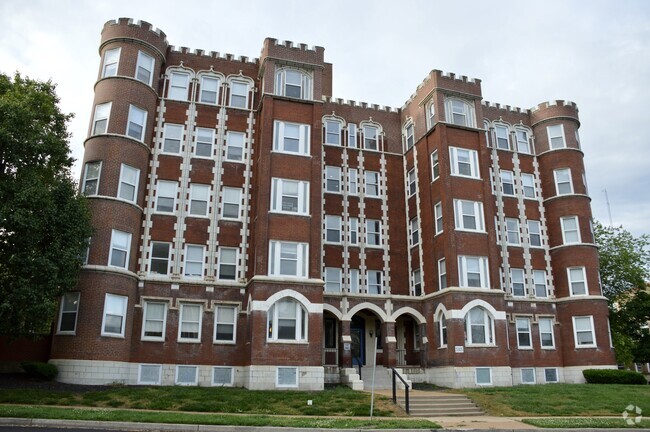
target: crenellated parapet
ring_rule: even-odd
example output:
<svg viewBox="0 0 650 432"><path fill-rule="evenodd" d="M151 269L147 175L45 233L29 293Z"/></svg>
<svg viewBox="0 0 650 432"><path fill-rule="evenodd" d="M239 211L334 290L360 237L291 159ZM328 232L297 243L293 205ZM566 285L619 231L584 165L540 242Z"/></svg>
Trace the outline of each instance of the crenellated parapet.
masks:
<svg viewBox="0 0 650 432"><path fill-rule="evenodd" d="M322 96L322 101L343 106L360 108L386 112L391 113L399 113L399 109L387 106L381 106L377 104L371 104L364 102L360 102L352 100L346 100L339 98L335 98L327 96Z"/></svg>
<svg viewBox="0 0 650 432"><path fill-rule="evenodd" d="M120 18L116 20L111 20L106 22L102 31L101 36L100 53L105 45L116 41L125 40L136 40L150 46L163 60L167 50L168 44L166 34L158 28L154 28L151 24L145 21L135 20L131 18Z"/></svg>
<svg viewBox="0 0 650 432"><path fill-rule="evenodd" d="M236 56L230 53L222 53L214 51L208 51L201 49L194 49L186 47L177 47L173 45L169 47L169 52L186 55L215 59L224 60L232 62L238 62L246 64L252 64L256 65L260 63L258 58L250 58L246 56Z"/></svg>
<svg viewBox="0 0 650 432"><path fill-rule="evenodd" d="M531 124L534 126L544 121L551 119L566 119L573 120L579 124L578 107L573 101L555 100L541 103L530 109L531 117Z"/></svg>
<svg viewBox="0 0 650 432"><path fill-rule="evenodd" d="M282 60L315 66L324 66L324 48L319 46L311 47L303 43L295 44L291 41L279 41L273 38L265 38L260 55L260 59L263 63L267 58L272 58L278 60Z"/></svg>

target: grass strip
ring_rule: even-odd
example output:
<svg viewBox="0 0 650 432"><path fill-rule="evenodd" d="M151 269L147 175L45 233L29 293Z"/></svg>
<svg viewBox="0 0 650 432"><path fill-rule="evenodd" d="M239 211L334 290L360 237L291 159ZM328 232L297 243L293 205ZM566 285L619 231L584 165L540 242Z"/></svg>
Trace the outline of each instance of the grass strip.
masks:
<svg viewBox="0 0 650 432"><path fill-rule="evenodd" d="M436 429L441 427L427 420L395 419L368 420L343 418L291 417L260 415L208 414L198 414L175 412L157 412L113 409L75 408L66 408L39 406L6 406L0 406L0 417L6 417L75 420L139 422L148 423L193 424L235 426L262 426L306 428L375 429Z"/></svg>
<svg viewBox="0 0 650 432"><path fill-rule="evenodd" d="M639 423L634 422L634 425L629 425L622 417L616 418L599 418L595 417L593 418L539 418L523 419L522 422L528 424L538 427L545 428L585 428L589 429L602 428L650 428L650 419L644 419Z"/></svg>

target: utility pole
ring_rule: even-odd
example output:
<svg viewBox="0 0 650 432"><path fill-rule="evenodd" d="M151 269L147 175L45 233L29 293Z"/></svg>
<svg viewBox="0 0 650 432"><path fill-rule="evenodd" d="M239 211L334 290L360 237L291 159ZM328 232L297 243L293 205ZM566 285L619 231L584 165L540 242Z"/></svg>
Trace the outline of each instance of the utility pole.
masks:
<svg viewBox="0 0 650 432"><path fill-rule="evenodd" d="M613 227L610 202L609 201L607 189L603 189L603 193L605 194L607 209L608 210L609 222L610 227Z"/></svg>

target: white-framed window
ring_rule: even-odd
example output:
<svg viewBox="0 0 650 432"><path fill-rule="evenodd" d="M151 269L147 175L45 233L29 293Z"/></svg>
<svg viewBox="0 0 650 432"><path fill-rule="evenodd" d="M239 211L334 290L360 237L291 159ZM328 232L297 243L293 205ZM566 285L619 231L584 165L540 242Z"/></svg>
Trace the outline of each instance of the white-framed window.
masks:
<svg viewBox="0 0 650 432"><path fill-rule="evenodd" d="M427 127L428 129L432 128L435 123L435 105L433 100L432 98L425 106L426 119L427 123Z"/></svg>
<svg viewBox="0 0 650 432"><path fill-rule="evenodd" d="M523 188L523 193L525 198L533 199L537 198L534 175L525 173L522 173L521 176Z"/></svg>
<svg viewBox="0 0 650 432"><path fill-rule="evenodd" d="M245 137L245 133L241 132L233 131L228 131L226 137L226 151L225 160L233 162L239 162L243 161L244 153Z"/></svg>
<svg viewBox="0 0 650 432"><path fill-rule="evenodd" d="M549 148L553 149L566 148L566 143L565 138L564 129L562 124L547 126L547 131L549 143Z"/></svg>
<svg viewBox="0 0 650 432"><path fill-rule="evenodd" d="M175 385L183 385L192 386L198 384L198 366L187 366L177 365L176 368Z"/></svg>
<svg viewBox="0 0 650 432"><path fill-rule="evenodd" d="M503 125L495 125L496 140L496 144L497 148L501 149L510 150L509 133L508 127Z"/></svg>
<svg viewBox="0 0 650 432"><path fill-rule="evenodd" d="M446 318L442 310L439 314L438 322L439 324L439 337L440 347L446 347L448 342L447 337L447 325Z"/></svg>
<svg viewBox="0 0 650 432"><path fill-rule="evenodd" d="M158 364L140 364L138 371L138 379L137 383L143 385L160 385L162 381L162 365Z"/></svg>
<svg viewBox="0 0 650 432"><path fill-rule="evenodd" d="M545 377L545 382L548 383L555 383L559 382L557 368L546 368L544 369Z"/></svg>
<svg viewBox="0 0 650 432"><path fill-rule="evenodd" d="M554 348L555 346L554 342L553 319L551 318L539 318L538 322L540 338L540 343L542 348Z"/></svg>
<svg viewBox="0 0 650 432"><path fill-rule="evenodd" d="M531 327L530 318L519 317L514 321L516 321L517 343L519 349L531 349L532 347Z"/></svg>
<svg viewBox="0 0 650 432"><path fill-rule="evenodd" d="M180 309L179 328L178 341L200 342L201 338L202 322L203 308L202 304L188 303L180 303Z"/></svg>
<svg viewBox="0 0 650 432"><path fill-rule="evenodd" d="M245 81L230 81L230 96L229 105L230 107L246 109L248 107L249 87L249 83Z"/></svg>
<svg viewBox="0 0 650 432"><path fill-rule="evenodd" d="M378 295L383 294L383 272L379 270L367 270L367 294L376 294Z"/></svg>
<svg viewBox="0 0 650 432"><path fill-rule="evenodd" d="M360 279L360 274L359 269L349 269L349 292L354 293L359 293Z"/></svg>
<svg viewBox="0 0 650 432"><path fill-rule="evenodd" d="M506 225L507 237L507 244L511 246L518 246L521 244L520 235L519 224L519 220L514 218L505 218Z"/></svg>
<svg viewBox="0 0 650 432"><path fill-rule="evenodd" d="M587 295L588 291L586 275L585 267L567 267L567 272L571 296Z"/></svg>
<svg viewBox="0 0 650 432"><path fill-rule="evenodd" d="M359 222L358 218L354 217L350 217L348 220L349 230L349 241L350 245L358 245L359 239Z"/></svg>
<svg viewBox="0 0 650 432"><path fill-rule="evenodd" d="M341 168L336 166L325 166L325 191L332 193L341 193Z"/></svg>
<svg viewBox="0 0 650 432"><path fill-rule="evenodd" d="M94 195L98 195L99 180L100 180L102 161L94 161L92 162L86 162L84 169L84 175L82 183L82 193L87 196Z"/></svg>
<svg viewBox="0 0 650 432"><path fill-rule="evenodd" d="M437 150L436 150L431 153L431 162L432 178L432 182L438 179L440 175L439 155Z"/></svg>
<svg viewBox="0 0 650 432"><path fill-rule="evenodd" d="M171 72L169 78L168 99L182 101L188 101L189 75L190 74L178 72Z"/></svg>
<svg viewBox="0 0 650 432"><path fill-rule="evenodd" d="M284 298L279 300L270 307L268 312L267 329L268 340L279 341L307 341L308 319L308 314L303 305L291 298Z"/></svg>
<svg viewBox="0 0 650 432"><path fill-rule="evenodd" d="M92 237L87 237L89 238L86 238L84 255L83 256L83 265L88 265L89 263L90 246L92 241Z"/></svg>
<svg viewBox="0 0 650 432"><path fill-rule="evenodd" d="M375 197L375 198L380 196L380 176L379 172L371 171L365 171L365 193L366 197Z"/></svg>
<svg viewBox="0 0 650 432"><path fill-rule="evenodd" d="M135 76L136 79L150 86L151 86L152 82L154 63L154 58L148 54L142 51L139 51L138 54Z"/></svg>
<svg viewBox="0 0 650 432"><path fill-rule="evenodd" d="M517 151L521 153L530 154L532 153L530 147L530 145L527 131L519 129L516 129Z"/></svg>
<svg viewBox="0 0 650 432"><path fill-rule="evenodd" d="M110 114L111 110L112 102L109 102L96 105L93 118L92 131L92 135L104 134L107 133Z"/></svg>
<svg viewBox="0 0 650 432"><path fill-rule="evenodd" d="M406 149L407 151L411 148L412 148L415 142L414 139L414 124L410 123L404 127L404 137Z"/></svg>
<svg viewBox="0 0 650 432"><path fill-rule="evenodd" d="M469 310L465 318L465 332L466 344L470 345L481 344L494 345L494 321L491 315L483 308L478 306Z"/></svg>
<svg viewBox="0 0 650 432"><path fill-rule="evenodd" d="M342 241L342 220L341 216L325 215L325 243L331 243L340 244Z"/></svg>
<svg viewBox="0 0 650 432"><path fill-rule="evenodd" d="M571 244L580 243L581 241L578 218L577 216L567 216L560 219L562 230L563 244Z"/></svg>
<svg viewBox="0 0 650 432"><path fill-rule="evenodd" d="M527 220L527 224L529 240L529 245L532 247L542 247L541 226L540 221L536 220Z"/></svg>
<svg viewBox="0 0 650 432"><path fill-rule="evenodd" d="M412 272L412 273L413 295L417 296L421 296L422 294L422 281L421 270L417 269Z"/></svg>
<svg viewBox="0 0 650 432"><path fill-rule="evenodd" d="M458 255L459 271L459 278L460 286L463 287L489 288L488 265L488 261L487 257L477 256L470 256Z"/></svg>
<svg viewBox="0 0 650 432"><path fill-rule="evenodd" d="M324 143L331 145L340 146L342 145L341 134L342 126L341 122L337 120L328 119L324 121Z"/></svg>
<svg viewBox="0 0 650 432"><path fill-rule="evenodd" d="M74 334L76 331L76 327L79 307L80 293L78 292L65 292L61 298L57 331L58 334Z"/></svg>
<svg viewBox="0 0 650 432"><path fill-rule="evenodd" d="M284 68L276 71L276 79L275 94L282 96L307 100L311 99L312 89L312 80L310 74L304 71L295 69Z"/></svg>
<svg viewBox="0 0 650 432"><path fill-rule="evenodd" d="M216 77L212 76L205 76L205 75L201 77L200 86L200 92L199 101L202 103L213 104L211 105L217 104L218 100L220 84L220 79Z"/></svg>
<svg viewBox="0 0 650 432"><path fill-rule="evenodd" d="M218 266L218 270L217 279L222 280L237 280L238 248L228 247L219 247Z"/></svg>
<svg viewBox="0 0 650 432"><path fill-rule="evenodd" d="M236 306L228 305L216 305L214 311L215 315L215 319L213 340L215 343L224 342L229 342L234 343L236 340L236 334L237 308Z"/></svg>
<svg viewBox="0 0 650 432"><path fill-rule="evenodd" d="M544 298L548 297L547 285L546 280L546 270L533 270L533 279L535 291L535 296L539 298Z"/></svg>
<svg viewBox="0 0 650 432"><path fill-rule="evenodd" d="M239 220L241 216L242 189L240 188L224 187L223 190L222 200L221 217L224 219Z"/></svg>
<svg viewBox="0 0 650 432"><path fill-rule="evenodd" d="M132 202L136 202L140 171L140 170L125 164L121 164L120 181L118 191L118 196L123 199Z"/></svg>
<svg viewBox="0 0 650 432"><path fill-rule="evenodd" d="M155 241L151 243L149 270L149 274L155 274L168 275L169 271L171 243Z"/></svg>
<svg viewBox="0 0 650 432"><path fill-rule="evenodd" d="M190 196L189 215L194 216L204 217L208 215L208 208L210 191L210 187L211 186L193 183L190 186Z"/></svg>
<svg viewBox="0 0 650 432"><path fill-rule="evenodd" d="M298 367L278 367L276 370L276 387L281 388L285 387L296 388L298 387Z"/></svg>
<svg viewBox="0 0 650 432"><path fill-rule="evenodd" d="M575 348L589 348L596 347L596 340L595 336L593 316L576 316L572 317L573 322L574 336Z"/></svg>
<svg viewBox="0 0 650 432"><path fill-rule="evenodd" d="M438 274L439 290L441 290L447 288L447 283L446 264L446 260L447 259L443 258L438 260Z"/></svg>
<svg viewBox="0 0 650 432"><path fill-rule="evenodd" d="M407 177L407 188L408 196L410 197L414 195L415 195L417 187L417 180L415 171L415 167L408 172Z"/></svg>
<svg viewBox="0 0 650 432"><path fill-rule="evenodd" d="M485 229L483 213L483 204L481 202L454 199L455 217L455 226L456 230L472 231L477 232L485 232Z"/></svg>
<svg viewBox="0 0 650 432"><path fill-rule="evenodd" d="M434 205L435 230L436 235L442 233L443 231L443 219L442 204L443 203L439 202Z"/></svg>
<svg viewBox="0 0 650 432"><path fill-rule="evenodd" d="M120 47L116 48L105 51L101 77L104 78L113 76L117 75L121 49Z"/></svg>
<svg viewBox="0 0 650 432"><path fill-rule="evenodd" d="M572 181L571 172L570 168L563 168L554 170L554 175L556 191L556 195L565 195L573 193L573 188Z"/></svg>
<svg viewBox="0 0 650 432"><path fill-rule="evenodd" d="M350 168L348 171L348 193L351 195L358 195L359 191L358 178L358 170L355 168Z"/></svg>
<svg viewBox="0 0 650 432"><path fill-rule="evenodd" d="M183 135L184 128L182 125L166 123L165 125L162 152L166 154L179 154L181 150L181 143Z"/></svg>
<svg viewBox="0 0 650 432"><path fill-rule="evenodd" d="M270 241L269 275L274 276L286 276L304 278L308 277L308 243L301 243L278 241Z"/></svg>
<svg viewBox="0 0 650 432"><path fill-rule="evenodd" d="M109 261L109 266L113 267L128 268L130 249L132 234L125 232L113 229L111 239L111 245Z"/></svg>
<svg viewBox="0 0 650 432"><path fill-rule="evenodd" d="M478 163L478 151L454 147L449 147L451 164L451 174L455 176L467 177L468 178L480 179Z"/></svg>
<svg viewBox="0 0 650 432"><path fill-rule="evenodd" d="M105 296L105 300L103 314L102 327L101 336L124 337L125 331L126 311L127 309L128 297L124 296L107 293Z"/></svg>
<svg viewBox="0 0 650 432"><path fill-rule="evenodd" d="M194 153L196 157L208 158L212 158L213 154L213 146L214 140L215 130L210 128L204 128L196 127L196 133L195 146Z"/></svg>
<svg viewBox="0 0 650 432"><path fill-rule="evenodd" d="M374 247L381 247L382 245L381 221L372 219L366 219L366 242L367 246Z"/></svg>
<svg viewBox="0 0 650 432"><path fill-rule="evenodd" d="M233 374L233 367L228 367L217 366L212 368L212 386L223 386L228 387L234 385Z"/></svg>
<svg viewBox="0 0 650 432"><path fill-rule="evenodd" d="M147 116L147 112L144 110L134 105L130 105L129 108L128 121L126 133L129 136L137 140L142 141L144 140L144 136Z"/></svg>
<svg viewBox="0 0 650 432"><path fill-rule="evenodd" d="M512 291L512 295L516 297L523 297L526 295L524 269L512 268L510 270L511 285Z"/></svg>
<svg viewBox="0 0 650 432"><path fill-rule="evenodd" d="M325 270L325 292L336 293L341 293L342 277L342 273L340 268L326 267Z"/></svg>
<svg viewBox="0 0 650 432"><path fill-rule="evenodd" d="M143 322L141 340L160 341L164 341L166 330L166 321L168 305L168 302L145 301L143 311Z"/></svg>
<svg viewBox="0 0 650 432"><path fill-rule="evenodd" d="M177 189L178 185L177 182L169 181L159 180L157 184L156 197L156 212L163 213L174 213L176 206L175 199L176 201Z"/></svg>
<svg viewBox="0 0 650 432"><path fill-rule="evenodd" d="M476 121L475 123L474 107L472 103L467 100L449 97L445 99L445 107L447 114L447 122L457 125L469 127L475 127Z"/></svg>
<svg viewBox="0 0 650 432"><path fill-rule="evenodd" d="M364 149L376 151L379 150L379 131L376 126L368 125L364 125L363 128L364 145Z"/></svg>
<svg viewBox="0 0 650 432"><path fill-rule="evenodd" d="M356 148L358 147L357 138L357 125L352 123L348 123L347 127L348 135L348 147L352 148Z"/></svg>
<svg viewBox="0 0 650 432"><path fill-rule="evenodd" d="M194 278L202 278L204 271L204 253L205 247L198 245L186 245L185 251L184 270L184 276Z"/></svg>
<svg viewBox="0 0 650 432"><path fill-rule="evenodd" d="M536 384L536 381L535 368L522 368L520 371L521 379L521 383L524 384Z"/></svg>
<svg viewBox="0 0 650 432"><path fill-rule="evenodd" d="M409 223L409 234L410 246L412 247L418 245L420 240L419 237L419 224L417 216L416 218L411 219Z"/></svg>
<svg viewBox="0 0 650 432"><path fill-rule="evenodd" d="M276 120L274 123L274 151L279 152L306 156L310 156L310 130L311 126L307 124L292 123L283 121Z"/></svg>
<svg viewBox="0 0 650 432"><path fill-rule="evenodd" d="M277 178L273 178L272 183L271 212L289 213L303 215L309 215L309 182L292 180Z"/></svg>
<svg viewBox="0 0 650 432"><path fill-rule="evenodd" d="M503 195L510 196L515 196L514 183L514 179L512 171L500 170L500 177Z"/></svg>

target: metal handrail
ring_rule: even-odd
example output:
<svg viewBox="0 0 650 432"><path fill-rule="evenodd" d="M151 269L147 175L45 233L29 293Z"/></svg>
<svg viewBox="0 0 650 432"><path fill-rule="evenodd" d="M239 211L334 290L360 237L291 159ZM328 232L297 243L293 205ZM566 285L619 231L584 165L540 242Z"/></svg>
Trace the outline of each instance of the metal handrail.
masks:
<svg viewBox="0 0 650 432"><path fill-rule="evenodd" d="M361 367L362 369L361 359L359 357L353 356L354 357L352 358L357 360L357 364L358 368L359 379L362 379L361 374Z"/></svg>
<svg viewBox="0 0 650 432"><path fill-rule="evenodd" d="M401 375L397 372L395 368L391 368L392 372L392 394L393 402L397 405L396 384L396 376L401 380L405 387L405 409L407 414L411 413L410 412L409 395L409 385Z"/></svg>

